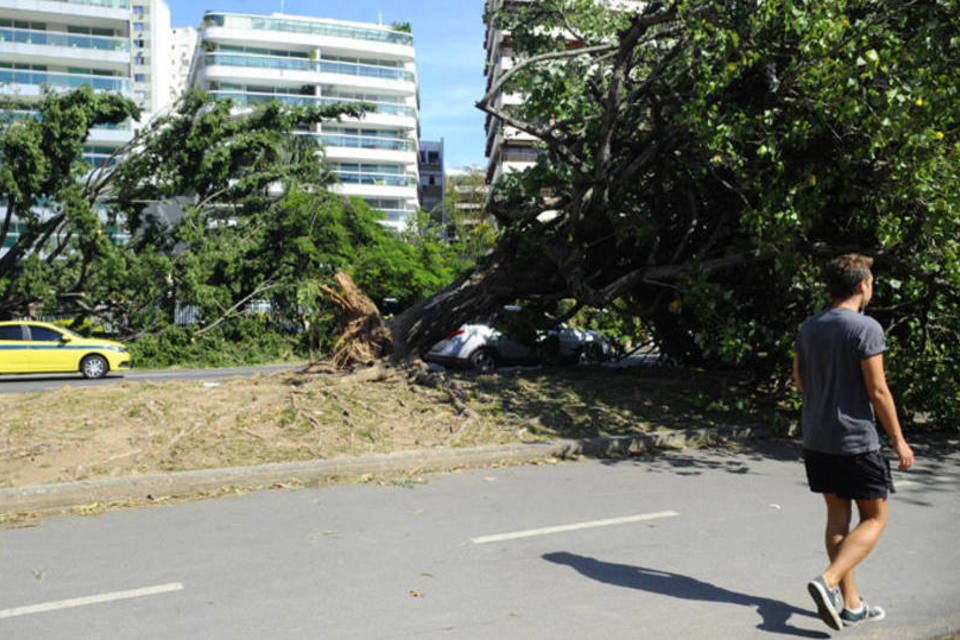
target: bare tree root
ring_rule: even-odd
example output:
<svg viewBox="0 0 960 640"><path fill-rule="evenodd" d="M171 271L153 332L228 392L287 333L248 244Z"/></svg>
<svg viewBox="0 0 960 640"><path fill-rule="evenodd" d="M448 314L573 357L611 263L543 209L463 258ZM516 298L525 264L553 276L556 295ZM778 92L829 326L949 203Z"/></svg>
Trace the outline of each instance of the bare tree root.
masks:
<svg viewBox="0 0 960 640"><path fill-rule="evenodd" d="M375 304L356 285L347 273L339 272L334 277L337 289L324 285L323 290L336 305L342 332L335 344L332 356L333 367L340 371L349 370L349 374L334 378L334 383L339 385L357 383L394 381L406 376L409 384L435 388L444 392L458 414L470 417L477 415L466 405L466 394L443 373L430 370L428 365L418 358L412 358L392 363L385 362L384 358L394 352L392 335L382 318ZM312 363L304 372L328 372L317 363Z"/></svg>
<svg viewBox="0 0 960 640"><path fill-rule="evenodd" d="M364 294L346 273L338 272L334 277L337 289L325 285L321 288L337 306L337 318L342 329L341 334L334 346L332 360L335 367L342 370L358 365L368 365L379 359L388 355L393 351L392 337L389 328L385 325L378 309L371 299Z"/></svg>

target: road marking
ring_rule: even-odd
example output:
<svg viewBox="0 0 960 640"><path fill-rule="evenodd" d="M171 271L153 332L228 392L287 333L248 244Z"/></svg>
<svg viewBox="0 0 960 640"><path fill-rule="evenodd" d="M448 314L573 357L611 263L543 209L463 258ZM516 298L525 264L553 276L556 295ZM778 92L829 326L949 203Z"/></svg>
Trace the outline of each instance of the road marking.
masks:
<svg viewBox="0 0 960 640"><path fill-rule="evenodd" d="M643 514L569 524L486 536L471 538L472 543L483 544L564 532L632 523L679 516L679 513L672 511L659 512Z"/></svg>
<svg viewBox="0 0 960 640"><path fill-rule="evenodd" d="M0 619L1 619L91 605L168 593L182 590L184 586L178 582L150 587L106 593L90 596L44 603L8 609L0 610Z"/></svg>

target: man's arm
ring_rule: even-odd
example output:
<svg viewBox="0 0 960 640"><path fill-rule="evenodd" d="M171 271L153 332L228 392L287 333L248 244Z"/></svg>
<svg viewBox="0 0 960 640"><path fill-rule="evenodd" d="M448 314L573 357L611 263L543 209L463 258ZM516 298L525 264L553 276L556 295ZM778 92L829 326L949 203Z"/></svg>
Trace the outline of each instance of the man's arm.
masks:
<svg viewBox="0 0 960 640"><path fill-rule="evenodd" d="M885 431L891 440L900 462L899 470L907 470L913 465L914 459L913 452L903 436L893 397L886 382L883 364L883 353L861 360L861 366L868 395L880 422Z"/></svg>

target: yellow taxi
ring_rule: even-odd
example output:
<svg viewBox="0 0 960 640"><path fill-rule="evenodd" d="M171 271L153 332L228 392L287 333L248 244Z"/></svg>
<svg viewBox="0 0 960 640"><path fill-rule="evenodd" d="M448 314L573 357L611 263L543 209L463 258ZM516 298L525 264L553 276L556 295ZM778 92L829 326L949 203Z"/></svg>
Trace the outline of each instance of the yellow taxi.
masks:
<svg viewBox="0 0 960 640"><path fill-rule="evenodd" d="M85 338L69 330L49 323L30 321L0 321L0 374L18 374L80 372L85 378L101 378L111 371L130 369L130 353L122 343L99 338Z"/></svg>

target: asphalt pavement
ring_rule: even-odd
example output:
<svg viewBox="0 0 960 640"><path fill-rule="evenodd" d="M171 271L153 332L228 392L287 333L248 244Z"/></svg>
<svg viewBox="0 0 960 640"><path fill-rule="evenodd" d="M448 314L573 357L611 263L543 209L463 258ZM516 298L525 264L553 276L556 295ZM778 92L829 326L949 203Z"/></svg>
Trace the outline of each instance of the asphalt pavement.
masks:
<svg viewBox="0 0 960 640"><path fill-rule="evenodd" d="M0 638L12 640L208 638L212 639L385 638L523 639L592 638L826 638L835 635L816 617L804 584L824 567L821 499L806 488L796 443L777 442L748 445L744 450L667 451L637 457L477 469L385 484L366 483L275 491L109 512L95 517L55 516L28 528L0 530ZM887 609L887 620L840 632L854 638L931 638L960 629L960 550L955 539L960 517L960 455L955 442L945 447L919 447L916 470L895 476L900 489L891 499L891 521L878 547L857 572L866 599Z"/></svg>

